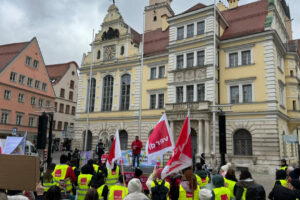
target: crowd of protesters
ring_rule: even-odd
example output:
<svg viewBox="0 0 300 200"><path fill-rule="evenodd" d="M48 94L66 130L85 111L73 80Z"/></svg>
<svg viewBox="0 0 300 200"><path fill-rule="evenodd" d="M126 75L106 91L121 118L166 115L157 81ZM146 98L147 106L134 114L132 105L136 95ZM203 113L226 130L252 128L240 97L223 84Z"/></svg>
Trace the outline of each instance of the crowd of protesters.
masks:
<svg viewBox="0 0 300 200"><path fill-rule="evenodd" d="M234 168L229 163L220 167L217 173L213 173L206 168L205 161L205 154L201 155L201 162L192 167L184 169L177 173L172 174L163 179L162 174L163 168L156 166L144 184L141 180L144 172L139 168L135 168L134 176L129 181L115 161L113 170L108 169L102 164L101 159L90 160L79 169L75 160L64 154L60 156L60 164L51 163L47 168L41 179L41 183L37 184L35 192L31 192L4 190L0 190L0 200L12 199L29 200L56 200L65 199L88 200L117 200L121 199L130 200L146 200L150 199L157 200L229 200L263 200L267 199L274 200L293 200L300 199L300 168L294 168L287 166L286 161L282 159L280 168L276 172L276 178L271 192L267 195L262 185L256 183L251 174L248 170L242 170L237 179ZM100 155L103 146L100 142L97 149ZM141 146L136 138L136 143L131 146Z"/></svg>

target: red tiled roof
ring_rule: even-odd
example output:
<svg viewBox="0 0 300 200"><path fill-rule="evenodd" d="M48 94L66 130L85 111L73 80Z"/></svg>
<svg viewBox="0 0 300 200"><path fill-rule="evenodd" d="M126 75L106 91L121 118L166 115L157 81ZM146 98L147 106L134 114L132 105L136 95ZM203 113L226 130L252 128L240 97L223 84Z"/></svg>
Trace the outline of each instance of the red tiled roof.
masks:
<svg viewBox="0 0 300 200"><path fill-rule="evenodd" d="M58 64L48 65L47 64L46 68L48 72L48 74L51 80L52 85L53 85L57 84L69 68L71 63L74 63L77 68L78 68L78 66L76 62L72 61L72 62Z"/></svg>
<svg viewBox="0 0 300 200"><path fill-rule="evenodd" d="M168 52L167 45L168 47L169 41L169 27L166 31L162 31L162 29L160 28L153 31L147 32L146 32L144 36L144 55L147 56L151 56L157 54L165 53Z"/></svg>
<svg viewBox="0 0 300 200"><path fill-rule="evenodd" d="M2 45L0 45L0 71L2 71L4 69L6 65L10 63L10 61L18 55L21 51L21 50L25 48L27 44L31 43L29 42L23 42L21 43L17 43Z"/></svg>
<svg viewBox="0 0 300 200"><path fill-rule="evenodd" d="M136 31L132 28L129 29L131 29L131 33L133 37L133 42L137 44L139 44L141 41L141 35Z"/></svg>
<svg viewBox="0 0 300 200"><path fill-rule="evenodd" d="M226 10L222 12L222 14L225 18L229 24L229 26L225 31L221 38L222 39L228 39L241 36L262 32L264 31L264 25L268 11L268 0L261 0L252 3L237 7L237 8Z"/></svg>
<svg viewBox="0 0 300 200"><path fill-rule="evenodd" d="M201 3L199 3L195 5L182 13L180 14L183 14L191 12L205 7L207 6Z"/></svg>

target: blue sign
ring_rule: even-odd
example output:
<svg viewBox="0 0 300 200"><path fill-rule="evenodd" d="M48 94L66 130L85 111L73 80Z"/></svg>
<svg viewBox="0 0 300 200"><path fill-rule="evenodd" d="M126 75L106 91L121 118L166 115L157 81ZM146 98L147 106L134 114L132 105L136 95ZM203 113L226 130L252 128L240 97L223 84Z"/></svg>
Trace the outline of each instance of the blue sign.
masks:
<svg viewBox="0 0 300 200"><path fill-rule="evenodd" d="M15 136L17 132L17 128L13 128L12 131L12 135L14 135Z"/></svg>
<svg viewBox="0 0 300 200"><path fill-rule="evenodd" d="M298 141L298 136L296 135L283 135L283 140L288 143L297 143Z"/></svg>

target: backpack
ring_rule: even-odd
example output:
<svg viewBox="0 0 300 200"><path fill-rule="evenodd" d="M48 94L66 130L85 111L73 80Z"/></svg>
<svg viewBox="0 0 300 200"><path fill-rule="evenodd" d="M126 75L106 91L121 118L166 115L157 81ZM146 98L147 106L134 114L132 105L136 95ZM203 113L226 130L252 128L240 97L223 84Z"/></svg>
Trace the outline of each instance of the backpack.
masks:
<svg viewBox="0 0 300 200"><path fill-rule="evenodd" d="M254 183L254 184L250 185L252 186L247 187L246 198L248 200L265 200L266 198L266 194L264 189L262 185Z"/></svg>
<svg viewBox="0 0 300 200"><path fill-rule="evenodd" d="M155 185L152 189L151 187L152 199L155 200L167 200L167 195L169 191L169 190L165 185L165 181L164 181L160 184L157 183L157 181L154 181Z"/></svg>

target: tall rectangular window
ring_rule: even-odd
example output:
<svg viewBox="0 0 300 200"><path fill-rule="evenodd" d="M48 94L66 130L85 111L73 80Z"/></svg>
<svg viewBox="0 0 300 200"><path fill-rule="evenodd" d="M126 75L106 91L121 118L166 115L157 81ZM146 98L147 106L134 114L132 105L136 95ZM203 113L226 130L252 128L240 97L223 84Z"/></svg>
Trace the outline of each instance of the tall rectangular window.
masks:
<svg viewBox="0 0 300 200"><path fill-rule="evenodd" d="M284 106L285 103L284 98L284 85L280 83L279 85L280 95L280 105Z"/></svg>
<svg viewBox="0 0 300 200"><path fill-rule="evenodd" d="M183 101L183 86L178 86L180 87L176 87L176 102L178 103L182 103Z"/></svg>
<svg viewBox="0 0 300 200"><path fill-rule="evenodd" d="M245 51L242 51L242 65L247 65L251 64L251 51L249 50Z"/></svg>
<svg viewBox="0 0 300 200"><path fill-rule="evenodd" d="M187 25L187 38L193 37L194 35L194 24L189 24L191 25Z"/></svg>
<svg viewBox="0 0 300 200"><path fill-rule="evenodd" d="M10 81L15 82L16 80L17 75L16 72L11 72L10 75Z"/></svg>
<svg viewBox="0 0 300 200"><path fill-rule="evenodd" d="M68 122L64 122L64 131L67 131L68 127Z"/></svg>
<svg viewBox="0 0 300 200"><path fill-rule="evenodd" d="M194 98L194 85L189 85L187 86L186 97L186 101L189 102L193 102Z"/></svg>
<svg viewBox="0 0 300 200"><path fill-rule="evenodd" d="M198 102L201 102L205 100L205 84L198 84L197 87L197 98Z"/></svg>
<svg viewBox="0 0 300 200"><path fill-rule="evenodd" d="M282 68L282 57L278 52L277 57L277 65L281 70Z"/></svg>
<svg viewBox="0 0 300 200"><path fill-rule="evenodd" d="M56 113L57 111L58 105L56 101L55 104L55 108L54 109Z"/></svg>
<svg viewBox="0 0 300 200"><path fill-rule="evenodd" d="M103 94L102 107L102 111L110 111L112 110L113 98L113 92L114 80L113 76L109 75L108 75L102 80L104 81L103 88Z"/></svg>
<svg viewBox="0 0 300 200"><path fill-rule="evenodd" d="M187 56L187 67L193 67L194 61L194 53L188 53Z"/></svg>
<svg viewBox="0 0 300 200"><path fill-rule="evenodd" d="M160 109L164 108L164 94L158 94L158 108Z"/></svg>
<svg viewBox="0 0 300 200"><path fill-rule="evenodd" d="M239 103L239 86L231 86L230 89L230 103L232 104Z"/></svg>
<svg viewBox="0 0 300 200"><path fill-rule="evenodd" d="M60 113L64 113L64 104L60 104L59 107L59 111Z"/></svg>
<svg viewBox="0 0 300 200"><path fill-rule="evenodd" d="M34 125L34 117L30 116L29 115L28 125L29 127L33 127Z"/></svg>
<svg viewBox="0 0 300 200"><path fill-rule="evenodd" d="M69 93L69 100L73 101L73 92L71 90Z"/></svg>
<svg viewBox="0 0 300 200"><path fill-rule="evenodd" d="M66 106L65 114L70 114L70 107L71 106L67 105Z"/></svg>
<svg viewBox="0 0 300 200"><path fill-rule="evenodd" d="M51 103L48 99L46 102L46 107L50 107L51 105Z"/></svg>
<svg viewBox="0 0 300 200"><path fill-rule="evenodd" d="M205 52L203 51L198 51L197 54L197 66L204 66L205 56Z"/></svg>
<svg viewBox="0 0 300 200"><path fill-rule="evenodd" d="M89 79L87 83L88 85L87 96L87 102L88 102L90 103L86 103L86 112L87 112L89 108L89 112L94 112L95 104L96 87L96 80L95 78L91 78L91 84ZM103 95L107 95L106 93ZM90 96L88 96L89 93Z"/></svg>
<svg viewBox="0 0 300 200"><path fill-rule="evenodd" d="M293 105L293 111L296 111L297 109L296 105L296 101L294 100L292 101Z"/></svg>
<svg viewBox="0 0 300 200"><path fill-rule="evenodd" d="M62 130L62 122L60 120L58 123L57 130Z"/></svg>
<svg viewBox="0 0 300 200"><path fill-rule="evenodd" d="M205 27L205 23L203 20L202 22L198 22L197 25L197 34L199 35L204 34Z"/></svg>
<svg viewBox="0 0 300 200"><path fill-rule="evenodd" d="M45 91L47 90L47 85L48 84L44 83L42 85L42 90Z"/></svg>
<svg viewBox="0 0 300 200"><path fill-rule="evenodd" d="M238 66L238 53L237 52L235 53L230 53L229 56L229 67L233 67Z"/></svg>
<svg viewBox="0 0 300 200"><path fill-rule="evenodd" d="M151 96L150 94L150 109L155 109L156 107L156 94L152 94Z"/></svg>
<svg viewBox="0 0 300 200"><path fill-rule="evenodd" d="M131 76L128 74L124 74L121 78L121 103L120 101L121 105L120 110L129 110L130 104L130 94L131 80Z"/></svg>
<svg viewBox="0 0 300 200"><path fill-rule="evenodd" d="M39 66L39 61L35 60L34 59L33 66L36 70Z"/></svg>
<svg viewBox="0 0 300 200"><path fill-rule="evenodd" d="M26 56L25 64L29 66L31 65L31 62L32 58L28 56Z"/></svg>
<svg viewBox="0 0 300 200"><path fill-rule="evenodd" d="M11 91L9 90L4 90L4 99L9 100L11 99Z"/></svg>
<svg viewBox="0 0 300 200"><path fill-rule="evenodd" d="M150 77L151 80L156 79L156 67L154 67L150 69L150 74L151 72Z"/></svg>
<svg viewBox="0 0 300 200"><path fill-rule="evenodd" d="M243 92L243 102L246 103L252 102L252 85L250 84L246 84L248 85L244 85L242 86Z"/></svg>
<svg viewBox="0 0 300 200"><path fill-rule="evenodd" d="M25 76L24 75L20 75L19 78L19 84L22 84L23 85L25 81Z"/></svg>
<svg viewBox="0 0 300 200"><path fill-rule="evenodd" d="M39 107L43 107L44 99L39 99Z"/></svg>
<svg viewBox="0 0 300 200"><path fill-rule="evenodd" d="M27 82L27 86L32 87L33 79L32 78L28 78Z"/></svg>
<svg viewBox="0 0 300 200"><path fill-rule="evenodd" d="M60 97L63 98L65 97L65 89L61 88L60 91Z"/></svg>
<svg viewBox="0 0 300 200"><path fill-rule="evenodd" d="M177 69L183 69L184 58L183 55L178 55L177 58L177 64L176 62Z"/></svg>
<svg viewBox="0 0 300 200"><path fill-rule="evenodd" d="M8 111L2 111L1 116L1 124L8 124L9 122L9 116L10 112Z"/></svg>
<svg viewBox="0 0 300 200"><path fill-rule="evenodd" d="M23 115L21 114L17 114L16 117L16 125L22 125L23 123Z"/></svg>
<svg viewBox="0 0 300 200"><path fill-rule="evenodd" d="M177 30L177 40L180 40L184 38L184 27L178 27Z"/></svg>
<svg viewBox="0 0 300 200"><path fill-rule="evenodd" d="M70 89L74 89L74 81L72 79L70 82Z"/></svg>
<svg viewBox="0 0 300 200"><path fill-rule="evenodd" d="M38 89L40 88L40 81L36 80L35 83L35 88Z"/></svg>
<svg viewBox="0 0 300 200"><path fill-rule="evenodd" d="M31 97L31 105L36 105L36 97L32 96L34 97Z"/></svg>
<svg viewBox="0 0 300 200"><path fill-rule="evenodd" d="M72 108L71 115L75 115L76 109L73 105Z"/></svg>
<svg viewBox="0 0 300 200"><path fill-rule="evenodd" d="M18 98L18 102L23 103L24 103L25 99L25 94L21 93L19 93Z"/></svg>
<svg viewBox="0 0 300 200"><path fill-rule="evenodd" d="M165 76L165 66L160 66L159 68L159 72L158 77L160 78L164 78Z"/></svg>

